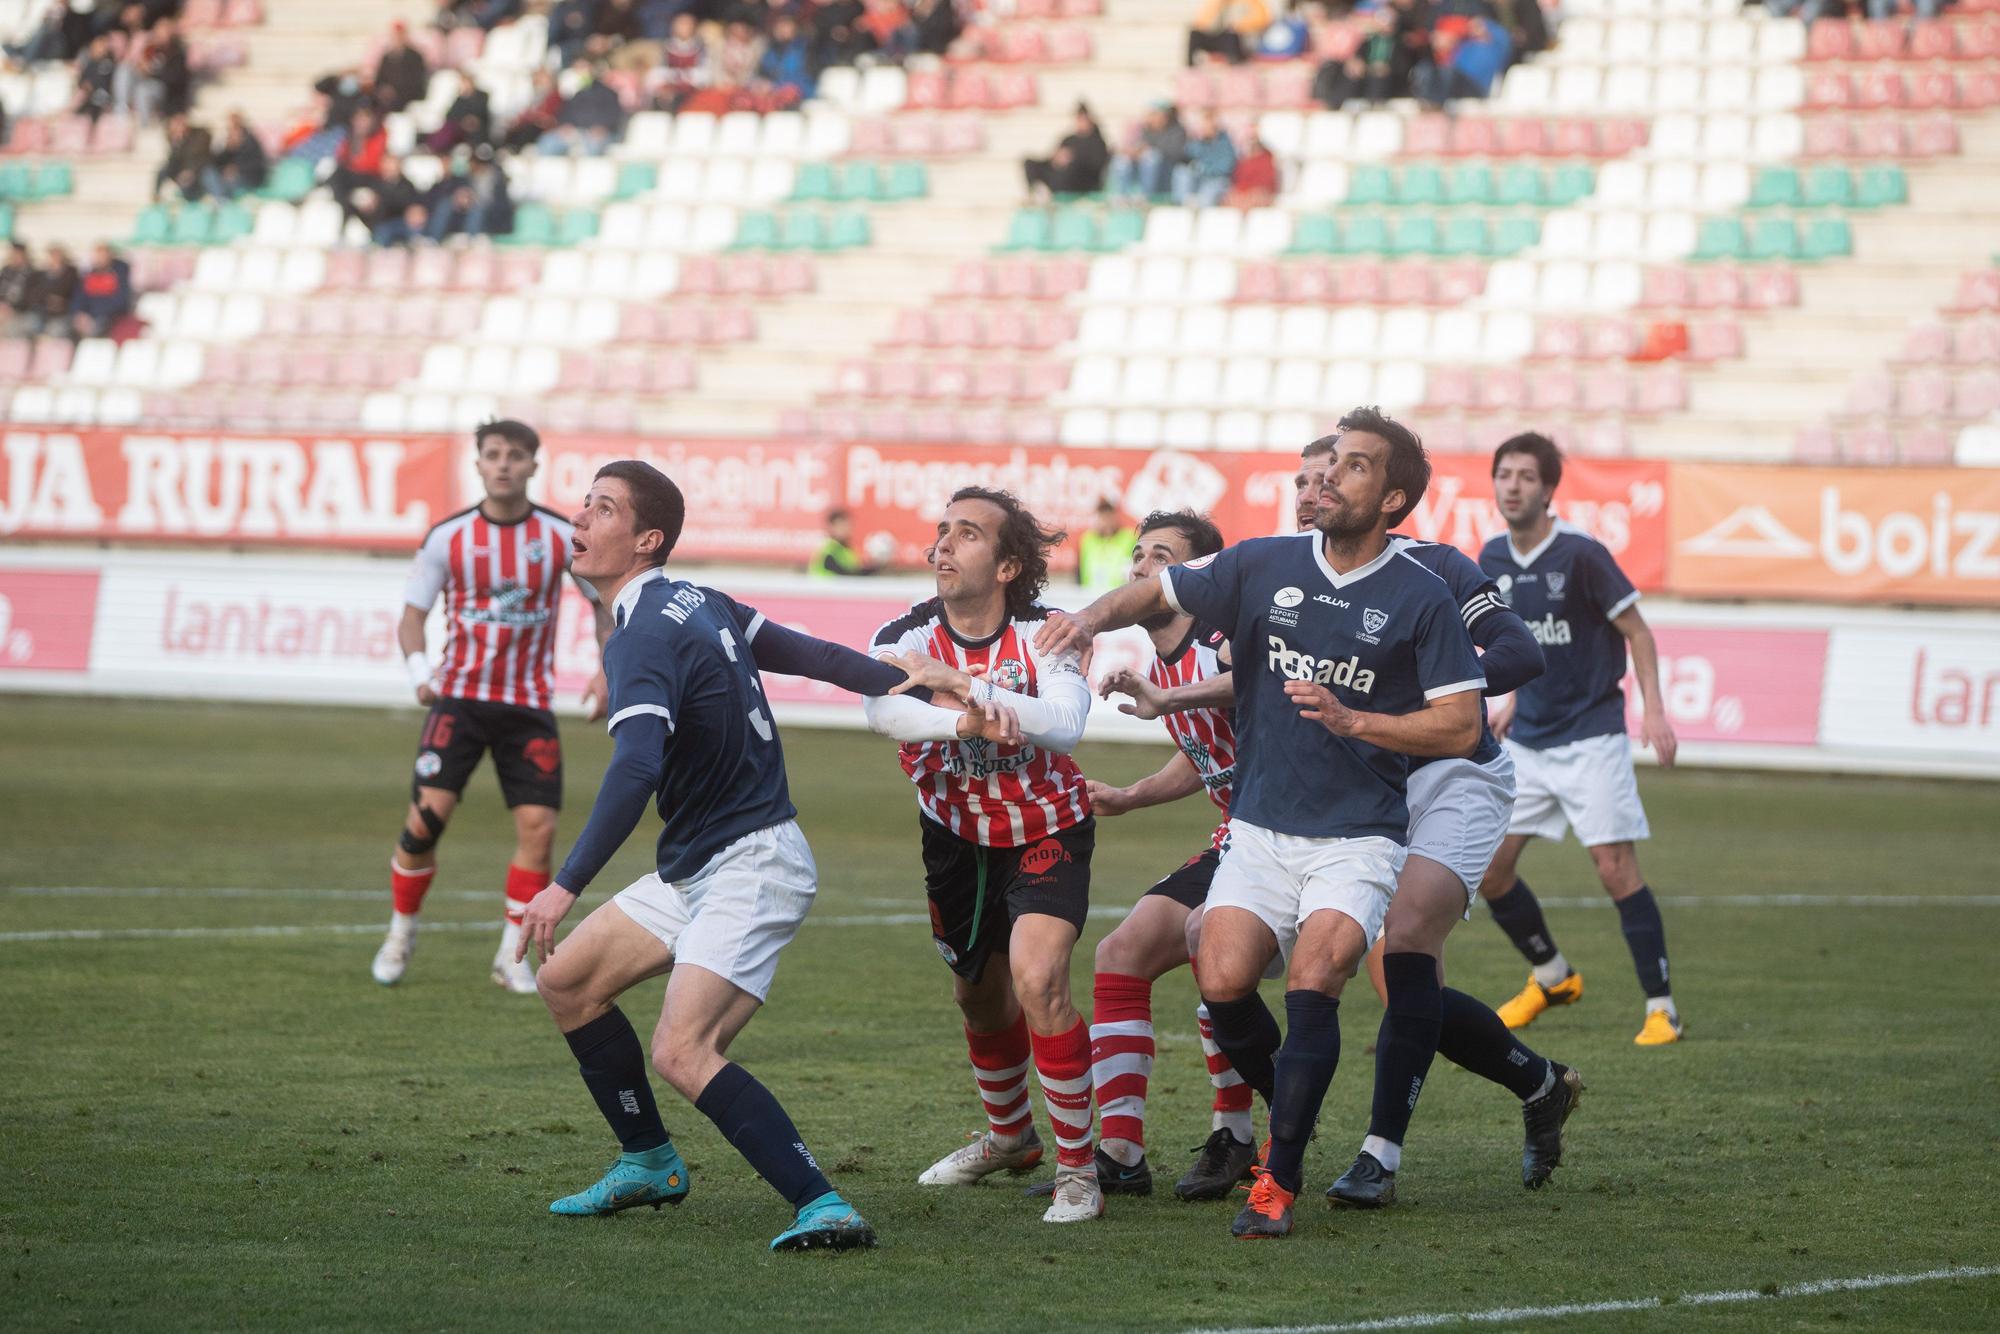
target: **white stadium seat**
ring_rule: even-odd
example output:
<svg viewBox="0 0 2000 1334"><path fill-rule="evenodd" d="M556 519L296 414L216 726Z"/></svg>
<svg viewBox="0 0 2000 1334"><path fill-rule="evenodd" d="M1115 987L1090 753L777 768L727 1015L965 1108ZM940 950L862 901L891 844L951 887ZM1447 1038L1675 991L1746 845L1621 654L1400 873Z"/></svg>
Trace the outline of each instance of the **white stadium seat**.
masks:
<svg viewBox="0 0 2000 1334"><path fill-rule="evenodd" d="M1173 379L1166 400L1169 404L1193 407L1205 407L1216 402L1220 395L1222 380L1222 363L1213 357L1184 357L1175 362Z"/></svg>
<svg viewBox="0 0 2000 1334"><path fill-rule="evenodd" d="M1220 400L1224 405L1234 407L1256 407L1267 401L1273 365L1268 358L1260 356L1238 356L1230 358L1224 366L1222 389Z"/></svg>
<svg viewBox="0 0 2000 1334"><path fill-rule="evenodd" d="M1233 260L1216 256L1204 256L1192 260L1187 268L1183 299L1191 303L1219 302L1229 300L1235 296L1237 284L1237 270Z"/></svg>
<svg viewBox="0 0 2000 1334"><path fill-rule="evenodd" d="M1143 306L1132 310L1125 350L1137 352L1175 349L1178 340L1178 310L1171 306Z"/></svg>
<svg viewBox="0 0 2000 1334"><path fill-rule="evenodd" d="M1110 444L1111 418L1107 411L1097 408L1070 409L1063 413L1059 428L1059 439L1062 444L1073 447L1090 447Z"/></svg>
<svg viewBox="0 0 2000 1334"><path fill-rule="evenodd" d="M1111 425L1111 443L1126 448L1153 448L1159 446L1161 435L1161 418L1159 412L1149 409L1127 408L1116 412Z"/></svg>

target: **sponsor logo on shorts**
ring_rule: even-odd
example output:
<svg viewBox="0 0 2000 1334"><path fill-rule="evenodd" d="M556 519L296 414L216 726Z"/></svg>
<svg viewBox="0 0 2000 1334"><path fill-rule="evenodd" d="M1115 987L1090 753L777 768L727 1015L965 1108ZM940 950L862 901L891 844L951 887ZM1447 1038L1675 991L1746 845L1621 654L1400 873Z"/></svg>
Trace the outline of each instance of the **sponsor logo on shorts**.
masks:
<svg viewBox="0 0 2000 1334"><path fill-rule="evenodd" d="M1072 857L1058 839L1047 838L1029 848L1020 856L1019 867L1025 873L1032 876L1042 876L1058 865L1072 862Z"/></svg>
<svg viewBox="0 0 2000 1334"><path fill-rule="evenodd" d="M535 738L528 741L523 748L524 758L544 775L553 775L561 764L560 741L555 738Z"/></svg>
<svg viewBox="0 0 2000 1334"><path fill-rule="evenodd" d="M958 956L951 946L942 938L934 937L934 943L944 961L949 965L955 965L958 961Z"/></svg>
<svg viewBox="0 0 2000 1334"><path fill-rule="evenodd" d="M435 777L440 773L442 766L441 757L434 751L426 750L418 756L415 763L415 772L418 777L423 778Z"/></svg>

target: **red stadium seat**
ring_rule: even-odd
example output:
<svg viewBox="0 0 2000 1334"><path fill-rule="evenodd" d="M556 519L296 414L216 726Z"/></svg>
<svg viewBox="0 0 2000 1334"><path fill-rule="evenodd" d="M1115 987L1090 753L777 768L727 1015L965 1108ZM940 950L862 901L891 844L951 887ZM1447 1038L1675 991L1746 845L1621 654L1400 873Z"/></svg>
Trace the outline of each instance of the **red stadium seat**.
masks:
<svg viewBox="0 0 2000 1334"><path fill-rule="evenodd" d="M1839 441L1836 433L1831 427L1820 425L1801 428L1795 439L1793 449L1793 462L1822 465L1839 462Z"/></svg>
<svg viewBox="0 0 2000 1334"><path fill-rule="evenodd" d="M935 152L946 154L964 154L982 152L985 147L986 138L983 122L974 117L947 117L938 122Z"/></svg>
<svg viewBox="0 0 2000 1334"><path fill-rule="evenodd" d="M1600 128L1600 144L1599 155L1605 157L1617 157L1638 150L1647 144L1650 134L1649 123L1642 120L1624 119L1604 122Z"/></svg>
<svg viewBox="0 0 2000 1334"><path fill-rule="evenodd" d="M976 330L978 347L1017 350L1034 345L1034 321L1026 311L1015 308L1002 308L987 311Z"/></svg>
<svg viewBox="0 0 2000 1334"><path fill-rule="evenodd" d="M26 379L33 352L32 344L25 338L0 338L0 384L14 384Z"/></svg>
<svg viewBox="0 0 2000 1334"><path fill-rule="evenodd" d="M1021 365L1020 399L1039 403L1053 397L1068 387L1071 367L1063 361L1025 361Z"/></svg>
<svg viewBox="0 0 2000 1334"><path fill-rule="evenodd" d="M335 359L333 382L338 386L349 389L372 389L389 378L381 373L376 353L371 349L344 346ZM204 377L214 375L217 369L217 355L222 349L218 346L210 349L204 365Z"/></svg>
<svg viewBox="0 0 2000 1334"><path fill-rule="evenodd" d="M1387 266L1385 270L1384 299L1386 304L1394 306L1431 305L1435 286L1433 266L1423 261L1407 261Z"/></svg>
<svg viewBox="0 0 2000 1334"><path fill-rule="evenodd" d="M1815 22L1809 31L1807 59L1840 61L1852 58L1853 38L1845 20L1828 18Z"/></svg>
<svg viewBox="0 0 2000 1334"><path fill-rule="evenodd" d="M1000 110L1035 106L1039 100L1038 84L1033 74L1017 71L1008 71L1002 73L994 82L994 95L998 100L990 104L991 109Z"/></svg>
<svg viewBox="0 0 2000 1334"><path fill-rule="evenodd" d="M1246 67L1226 67L1216 80L1216 105L1227 108L1254 108L1262 105L1262 80L1257 70Z"/></svg>
<svg viewBox="0 0 2000 1334"><path fill-rule="evenodd" d="M1903 121L1892 117L1859 118L1853 122L1853 155L1864 157L1902 157L1909 151Z"/></svg>
<svg viewBox="0 0 2000 1334"><path fill-rule="evenodd" d="M1854 59L1866 61L1883 61L1900 59L1904 53L1906 38L1906 27L1900 19L1863 23L1854 29L1855 44Z"/></svg>
<svg viewBox="0 0 2000 1334"><path fill-rule="evenodd" d="M1950 22L1931 20L1911 24L1908 41L1908 55L1913 60L1937 60L1957 58L1959 53Z"/></svg>
<svg viewBox="0 0 2000 1334"><path fill-rule="evenodd" d="M1917 370L1902 376L1897 386L1895 409L1899 415L1907 417L1931 417L1943 415L1951 409L1954 391L1953 380L1947 373L1933 370Z"/></svg>
<svg viewBox="0 0 2000 1334"><path fill-rule="evenodd" d="M1301 62L1275 63L1265 70L1263 105L1268 108L1287 109L1303 108L1311 104L1311 90L1314 74L1312 67ZM1409 151L1406 134L1405 152Z"/></svg>
<svg viewBox="0 0 2000 1334"><path fill-rule="evenodd" d="M943 70L912 70L908 75L906 108L912 110L931 110L940 109L953 104L949 96L952 80Z"/></svg>
<svg viewBox="0 0 2000 1334"><path fill-rule="evenodd" d="M914 117L894 120L888 124L889 140L886 151L897 155L908 156L926 156L942 151L938 123L927 117Z"/></svg>
<svg viewBox="0 0 2000 1334"><path fill-rule="evenodd" d="M1599 149L1598 127L1594 121L1566 119L1554 122L1551 134L1550 151L1557 156L1595 156Z"/></svg>
<svg viewBox="0 0 2000 1334"><path fill-rule="evenodd" d="M911 418L908 412L902 409L877 408L865 410L861 413L862 438L881 441L906 440L911 439Z"/></svg>
<svg viewBox="0 0 2000 1334"><path fill-rule="evenodd" d="M1547 121L1532 117L1517 117L1495 121L1497 135L1494 151L1498 156L1545 156L1549 150L1549 129Z"/></svg>
<svg viewBox="0 0 2000 1334"><path fill-rule="evenodd" d="M1382 265L1371 261L1357 261L1345 264L1334 270L1335 297L1341 304L1381 304L1385 293L1385 277Z"/></svg>
<svg viewBox="0 0 2000 1334"><path fill-rule="evenodd" d="M1589 370L1582 378L1581 391L1581 408L1587 412L1624 412L1631 401L1631 384L1627 371L1614 367Z"/></svg>
<svg viewBox="0 0 2000 1334"><path fill-rule="evenodd" d="M1451 152L1452 134L1452 121L1441 114L1420 114L1405 121L1403 155L1410 157L1441 156Z"/></svg>
<svg viewBox="0 0 2000 1334"><path fill-rule="evenodd" d="M1009 425L1008 416L1004 411L994 408L979 407L948 414L955 424L955 434L958 438L977 443L998 444L1007 442Z"/></svg>
<svg viewBox="0 0 2000 1334"><path fill-rule="evenodd" d="M1805 119L1803 123L1802 157L1810 158L1845 157L1852 152L1853 132L1852 122L1841 116L1820 116Z"/></svg>
<svg viewBox="0 0 2000 1334"><path fill-rule="evenodd" d="M1927 157L1957 154L1960 150L1960 138L1957 123L1949 114L1941 113L1917 122L1910 135L1908 151L1914 156Z"/></svg>
<svg viewBox="0 0 2000 1334"><path fill-rule="evenodd" d="M1040 310L1035 315L1030 340L1022 346L1045 351L1076 337L1079 317L1074 311L1057 307Z"/></svg>
<svg viewBox="0 0 2000 1334"><path fill-rule="evenodd" d="M985 336L985 321L977 310L965 306L939 310L932 325L929 346L959 348L978 346L983 343Z"/></svg>
<svg viewBox="0 0 2000 1334"><path fill-rule="evenodd" d="M1026 445L1050 445L1058 442L1060 434L1060 421L1056 414L1044 411L1015 412L1009 419L1009 437L1014 443Z"/></svg>
<svg viewBox="0 0 2000 1334"><path fill-rule="evenodd" d="M1958 326L1952 347L1952 355L1958 364L1969 366L2000 366L2000 320L1981 318L1964 322Z"/></svg>
<svg viewBox="0 0 2000 1334"><path fill-rule="evenodd" d="M1639 304L1640 308L1677 308L1691 304L1693 282L1686 269L1678 267L1646 268L1642 278L1642 292Z"/></svg>
<svg viewBox="0 0 2000 1334"><path fill-rule="evenodd" d="M1948 70L1932 70L1917 73L1913 78L1908 89L1908 103L1913 107L1923 109L1951 108L1960 105L1962 100L1957 77Z"/></svg>
<svg viewBox="0 0 2000 1334"><path fill-rule="evenodd" d="M724 291L724 278L721 260L711 256L684 256L679 267L677 290L680 295L701 296L715 295Z"/></svg>
<svg viewBox="0 0 2000 1334"><path fill-rule="evenodd" d="M956 399L965 397L970 391L972 384L972 372L968 363L957 361L939 361L931 364L918 386L918 396L927 399Z"/></svg>
<svg viewBox="0 0 2000 1334"><path fill-rule="evenodd" d="M1704 321L1690 327L1687 353L1690 360L1704 363L1717 361L1739 359L1743 354L1743 339L1742 326L1734 321Z"/></svg>
<svg viewBox="0 0 2000 1334"><path fill-rule="evenodd" d="M1461 304L1478 296L1483 292L1487 269L1485 263L1475 260L1461 260L1447 263L1434 269L1433 304L1447 306Z"/></svg>
<svg viewBox="0 0 2000 1334"><path fill-rule="evenodd" d="M1045 276L1036 261L1027 259L999 261L989 267L986 295L1013 298L1032 298L1041 295Z"/></svg>
<svg viewBox="0 0 2000 1334"><path fill-rule="evenodd" d="M1986 18L1975 21L1959 24L1956 28L1959 58L1969 60L1988 60L2000 57L2000 20Z"/></svg>
<svg viewBox="0 0 2000 1334"><path fill-rule="evenodd" d="M1853 99L1862 108L1873 109L1899 108L1910 103L1910 92L1900 69L1878 68L1862 74L1858 80Z"/></svg>
<svg viewBox="0 0 2000 1334"><path fill-rule="evenodd" d="M1748 271L1745 276L1746 286L1746 308L1763 310L1796 307L1801 299L1798 272L1788 265Z"/></svg>
<svg viewBox="0 0 2000 1334"><path fill-rule="evenodd" d="M1094 47L1089 31L1081 27L1065 26L1050 30L1048 60L1058 63L1080 63L1091 59Z"/></svg>
<svg viewBox="0 0 2000 1334"><path fill-rule="evenodd" d="M2000 70L1988 69L1968 70L1959 80L1961 105L1971 109L1989 109L2000 104Z"/></svg>
<svg viewBox="0 0 2000 1334"><path fill-rule="evenodd" d="M1849 464L1872 465L1887 465L1895 463L1897 450L1894 435L1886 427L1871 427L1852 428L1843 434L1841 442L1841 460Z"/></svg>
<svg viewBox="0 0 2000 1334"><path fill-rule="evenodd" d="M1451 123L1448 153L1459 156L1489 156L1498 152L1498 138L1493 121L1479 117L1462 117Z"/></svg>
<svg viewBox="0 0 2000 1334"><path fill-rule="evenodd" d="M1981 371L1959 377L1956 383L1953 414L1957 418L1969 420L1984 418L2000 411L2000 372Z"/></svg>
<svg viewBox="0 0 2000 1334"><path fill-rule="evenodd" d="M1857 416L1868 416L1885 414L1892 408L1895 396L1894 381L1887 373L1872 372L1857 377L1851 385L1842 405L1842 415Z"/></svg>
<svg viewBox="0 0 2000 1334"><path fill-rule="evenodd" d="M1584 356L1591 361L1621 360L1635 357L1652 337L1652 329L1660 325L1649 326L1643 339L1639 329L1631 320L1606 318L1593 321L1585 326ZM1685 348L1684 333L1681 346Z"/></svg>
<svg viewBox="0 0 2000 1334"><path fill-rule="evenodd" d="M1679 369L1673 366L1664 366L1639 376L1634 406L1637 412L1652 414L1683 411L1687 403L1686 382Z"/></svg>
<svg viewBox="0 0 2000 1334"><path fill-rule="evenodd" d="M1850 77L1844 70L1819 70L1809 76L1804 105L1808 110L1842 109L1854 104L1856 100Z"/></svg>
<svg viewBox="0 0 2000 1334"><path fill-rule="evenodd" d="M1577 376L1569 371L1557 369L1538 369L1527 377L1528 400L1530 407L1539 412L1567 412L1575 410L1580 401L1581 391ZM1514 406L1506 403L1494 403L1490 406L1501 408Z"/></svg>
<svg viewBox="0 0 2000 1334"><path fill-rule="evenodd" d="M1966 313L1978 311L2000 310L2000 269L1983 269L1969 272L1961 276L1956 294L1945 308L1950 313Z"/></svg>
<svg viewBox="0 0 2000 1334"><path fill-rule="evenodd" d="M1019 367L1016 363L989 359L975 364L966 391L969 397L981 400L1008 399L1019 395L1021 378Z"/></svg>
<svg viewBox="0 0 2000 1334"><path fill-rule="evenodd" d="M898 311L894 325L884 345L891 347L906 347L921 346L931 342L932 332L929 317L925 310L914 308L904 308Z"/></svg>
<svg viewBox="0 0 2000 1334"><path fill-rule="evenodd" d="M268 337L298 336L304 333L306 328L306 301L286 298L271 298L264 302L263 334ZM412 304L406 299L384 301L389 310L389 322L391 333L407 337L399 317L403 309ZM428 316L426 311L423 325L414 336L420 337L427 336Z"/></svg>
<svg viewBox="0 0 2000 1334"><path fill-rule="evenodd" d="M1896 461L1904 466L1929 467L1951 466L1954 461L1955 441L1953 431L1938 427L1913 427L1898 432Z"/></svg>
<svg viewBox="0 0 2000 1334"><path fill-rule="evenodd" d="M721 263L721 288L727 294L753 296L763 294L769 288L769 276L764 256L752 253L726 256Z"/></svg>
<svg viewBox="0 0 2000 1334"><path fill-rule="evenodd" d="M1498 367L1481 373L1476 386L1477 401L1480 408L1490 411L1520 411L1529 399L1526 378L1521 371L1510 367Z"/></svg>
<svg viewBox="0 0 2000 1334"><path fill-rule="evenodd" d="M1928 323L1914 327L1906 336L1900 350L1892 360L1892 364L1915 365L1937 364L1950 359L1953 345L1952 329L1942 324Z"/></svg>
<svg viewBox="0 0 2000 1334"><path fill-rule="evenodd" d="M1061 299L1082 292L1088 283L1090 268L1089 262L1079 259L1060 259L1044 262L1038 269L1036 296L1046 299Z"/></svg>
<svg viewBox="0 0 2000 1334"><path fill-rule="evenodd" d="M1426 381L1426 401L1429 408L1444 409L1469 407L1476 401L1476 388L1473 373L1465 367L1440 365L1430 368Z"/></svg>
<svg viewBox="0 0 2000 1334"><path fill-rule="evenodd" d="M411 287L412 251L397 247L385 247L366 252L365 267L356 285L376 292L396 292ZM433 254L449 258L449 251L424 251L426 257ZM333 272L329 261L329 276Z"/></svg>
<svg viewBox="0 0 2000 1334"><path fill-rule="evenodd" d="M1746 288L1743 273L1727 265L1698 266L1694 271L1693 289L1687 304L1696 309L1734 309L1746 305Z"/></svg>

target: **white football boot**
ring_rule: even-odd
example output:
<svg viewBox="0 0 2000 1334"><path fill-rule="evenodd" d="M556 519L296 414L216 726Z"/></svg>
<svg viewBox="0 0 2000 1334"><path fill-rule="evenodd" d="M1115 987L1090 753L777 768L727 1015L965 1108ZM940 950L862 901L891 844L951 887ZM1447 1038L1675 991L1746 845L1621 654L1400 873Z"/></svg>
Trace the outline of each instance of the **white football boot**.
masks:
<svg viewBox="0 0 2000 1334"><path fill-rule="evenodd" d="M1043 1217L1044 1223L1068 1223L1101 1218L1105 1210L1104 1200L1094 1165L1080 1168L1059 1167L1054 1182L1054 1192L1051 1203Z"/></svg>
<svg viewBox="0 0 2000 1334"><path fill-rule="evenodd" d="M972 1185L991 1174L1004 1171L1016 1174L1027 1171L1040 1163L1044 1148L1031 1124L1020 1144L1004 1149L995 1145L990 1131L936 1162L920 1176L918 1184L943 1186Z"/></svg>
<svg viewBox="0 0 2000 1334"><path fill-rule="evenodd" d="M513 994L537 994L537 986L533 972L528 963L525 954L518 962L514 957L522 932L521 924L510 922L504 928L501 943L492 963L491 981Z"/></svg>
<svg viewBox="0 0 2000 1334"><path fill-rule="evenodd" d="M399 921L392 925L384 942L374 957L371 968L372 977L379 984L393 986L401 981L406 971L414 946L414 925L405 926Z"/></svg>

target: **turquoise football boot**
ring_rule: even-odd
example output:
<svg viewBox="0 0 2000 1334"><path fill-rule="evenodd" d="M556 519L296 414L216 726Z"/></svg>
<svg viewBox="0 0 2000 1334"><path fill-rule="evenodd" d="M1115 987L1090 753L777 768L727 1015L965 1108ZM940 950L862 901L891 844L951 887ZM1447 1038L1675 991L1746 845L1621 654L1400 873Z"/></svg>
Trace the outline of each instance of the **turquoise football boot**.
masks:
<svg viewBox="0 0 2000 1334"><path fill-rule="evenodd" d="M606 1216L625 1209L649 1205L657 1210L661 1204L679 1204L689 1191L689 1174L676 1148L671 1144L639 1153L622 1153L599 1181L586 1190L551 1203L549 1212L565 1216Z"/></svg>
<svg viewBox="0 0 2000 1334"><path fill-rule="evenodd" d="M876 1243L876 1234L855 1209L836 1192L830 1192L810 1202L800 1210L792 1226L771 1242L770 1249L774 1251L802 1251L816 1249L841 1250L873 1247Z"/></svg>

